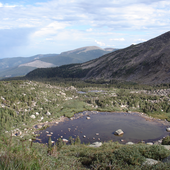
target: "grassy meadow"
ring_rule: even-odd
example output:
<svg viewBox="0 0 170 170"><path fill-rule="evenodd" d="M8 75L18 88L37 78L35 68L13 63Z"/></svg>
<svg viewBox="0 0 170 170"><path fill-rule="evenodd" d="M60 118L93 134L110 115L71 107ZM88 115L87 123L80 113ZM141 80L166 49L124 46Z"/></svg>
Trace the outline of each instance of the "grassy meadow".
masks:
<svg viewBox="0 0 170 170"><path fill-rule="evenodd" d="M151 86L132 84L127 84L111 82L85 82L77 80L51 81L10 80L12 81L0 81L0 161L0 169L12 170L17 169L19 170L24 169L28 170L41 169L92 169L96 170L99 169L103 170L106 169L126 170L134 169L138 170L151 169L157 170L160 169L164 170L170 168L170 164L160 162L165 158L170 155L170 151L166 150L163 146L157 145L149 146L145 144L136 144L132 146L124 145L115 142L109 141L98 148L91 148L77 140L69 139L70 145L66 145L60 140L53 145L52 145L49 137L49 145L40 144L32 142L36 138L34 125L41 123L46 123L60 119L62 116L70 118L76 113L87 110L90 111L106 111L141 112L153 117L165 120L170 121L170 90L169 85ZM153 165L151 166L142 164L147 158L151 158L160 161L157 165Z"/></svg>

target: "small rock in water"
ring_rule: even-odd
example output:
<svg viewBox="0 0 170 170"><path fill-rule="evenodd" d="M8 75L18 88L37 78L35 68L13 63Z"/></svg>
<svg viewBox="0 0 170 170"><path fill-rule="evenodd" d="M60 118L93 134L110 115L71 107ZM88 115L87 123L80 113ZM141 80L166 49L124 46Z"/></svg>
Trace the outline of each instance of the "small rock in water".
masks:
<svg viewBox="0 0 170 170"><path fill-rule="evenodd" d="M67 143L69 141L66 139L62 139L62 141Z"/></svg>
<svg viewBox="0 0 170 170"><path fill-rule="evenodd" d="M166 128L166 131L169 132L170 132L170 127Z"/></svg>
<svg viewBox="0 0 170 170"><path fill-rule="evenodd" d="M99 134L100 133L96 133L97 137Z"/></svg>
<svg viewBox="0 0 170 170"><path fill-rule="evenodd" d="M117 130L116 130L114 134L119 136L125 133L120 129L119 129Z"/></svg>
<svg viewBox="0 0 170 170"><path fill-rule="evenodd" d="M83 138L86 138L86 135L83 135Z"/></svg>
<svg viewBox="0 0 170 170"><path fill-rule="evenodd" d="M91 117L87 117L85 118L89 120L90 118Z"/></svg>

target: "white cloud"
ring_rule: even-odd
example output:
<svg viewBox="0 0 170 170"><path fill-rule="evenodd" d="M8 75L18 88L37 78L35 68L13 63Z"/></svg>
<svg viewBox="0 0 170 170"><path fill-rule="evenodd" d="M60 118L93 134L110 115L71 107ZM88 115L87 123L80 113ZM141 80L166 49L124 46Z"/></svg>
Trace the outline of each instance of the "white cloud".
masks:
<svg viewBox="0 0 170 170"><path fill-rule="evenodd" d="M104 47L109 46L108 43L112 44L113 40L115 47L125 47L135 42L142 42L168 31L170 27L170 0L118 0L100 0L96 1L86 0L48 0L48 1L25 6L16 4L4 4L0 3L0 31L8 29L13 30L22 29L31 29L31 34L25 35L25 38L28 43L30 48L35 44L41 44L40 49L49 46L44 42L55 42L60 47L61 40L65 47L66 50L73 40L75 48L86 43L86 46L97 44ZM6 34L6 44L10 43L11 37ZM23 40L19 34L17 38ZM81 29L77 28L81 25ZM39 54L41 51L37 51ZM11 50L9 45L9 50ZM67 44L68 41L70 44Z"/></svg>
<svg viewBox="0 0 170 170"><path fill-rule="evenodd" d="M137 39L137 41L144 42L148 40L145 39Z"/></svg>
<svg viewBox="0 0 170 170"><path fill-rule="evenodd" d="M109 40L113 41L125 41L125 39L123 38L116 38L112 39Z"/></svg>
<svg viewBox="0 0 170 170"><path fill-rule="evenodd" d="M102 42L95 40L96 43L100 46L106 46L106 44Z"/></svg>
<svg viewBox="0 0 170 170"><path fill-rule="evenodd" d="M51 23L45 27L42 28L34 33L34 36L42 36L53 35L57 34L58 31L63 29L67 27L69 25L65 23L60 23L56 21Z"/></svg>
<svg viewBox="0 0 170 170"><path fill-rule="evenodd" d="M89 32L94 31L92 30L94 29L90 28L85 31Z"/></svg>

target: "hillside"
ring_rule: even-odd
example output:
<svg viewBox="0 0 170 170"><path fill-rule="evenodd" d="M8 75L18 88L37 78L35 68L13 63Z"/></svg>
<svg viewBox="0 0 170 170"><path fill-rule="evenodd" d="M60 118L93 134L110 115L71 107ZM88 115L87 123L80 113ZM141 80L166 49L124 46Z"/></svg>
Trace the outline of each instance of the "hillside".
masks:
<svg viewBox="0 0 170 170"><path fill-rule="evenodd" d="M45 68L59 66L67 64L78 63L82 63L99 57L112 51L117 50L112 48L104 49L94 46L87 46L89 47L84 47L62 53L58 55L59 54L54 54L38 55L31 57L20 57L4 59L0 59L0 77L8 77L21 76L25 75L29 72L37 68Z"/></svg>
<svg viewBox="0 0 170 170"><path fill-rule="evenodd" d="M118 50L105 55L101 57L82 64L72 65L67 65L65 70L63 70L64 67L57 67L50 70L48 69L46 70L38 69L30 73L25 77L30 78L34 78L34 76L39 77L62 77L66 78L67 77L82 78L86 80L93 79L116 80L136 82L140 83L149 84L153 84L170 83L170 47L169 49L170 43L170 32L161 35L155 38L143 43L135 45L132 45L124 49ZM60 70L66 74L61 74ZM50 74L51 71L54 74Z"/></svg>
<svg viewBox="0 0 170 170"><path fill-rule="evenodd" d="M56 66L67 65L65 64L81 63L94 59L95 59L108 53L114 51L118 49L109 48L111 49L107 50L109 49L103 49L96 46L86 46L88 47L84 47L73 50L68 51L64 52L63 52L56 57L57 56L54 56L46 58L41 59L41 61L52 63L56 65Z"/></svg>
<svg viewBox="0 0 170 170"><path fill-rule="evenodd" d="M20 57L6 58L0 59L0 77L10 77L21 76L25 75L29 72L37 68L41 67L41 65L40 64L35 66L36 65L24 65L24 64L33 62L34 61L40 61L43 57L47 58L52 56L56 56L58 54L40 54L38 55L37 55L29 57Z"/></svg>

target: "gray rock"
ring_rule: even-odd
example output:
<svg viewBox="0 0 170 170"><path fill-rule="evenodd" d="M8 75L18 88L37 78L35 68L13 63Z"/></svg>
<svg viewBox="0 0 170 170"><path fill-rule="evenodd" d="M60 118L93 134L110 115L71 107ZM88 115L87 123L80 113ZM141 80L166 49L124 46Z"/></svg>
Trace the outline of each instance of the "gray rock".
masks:
<svg viewBox="0 0 170 170"><path fill-rule="evenodd" d="M166 128L166 131L169 132L170 132L170 127Z"/></svg>
<svg viewBox="0 0 170 170"><path fill-rule="evenodd" d="M145 163L144 161L142 165L154 165L158 163L158 161L153 159L147 158L146 159Z"/></svg>
<svg viewBox="0 0 170 170"><path fill-rule="evenodd" d="M131 142L127 142L126 145L133 145L135 143Z"/></svg>
<svg viewBox="0 0 170 170"><path fill-rule="evenodd" d="M90 145L87 146L91 147L96 147L94 148L102 146L102 142L95 142Z"/></svg>
<svg viewBox="0 0 170 170"><path fill-rule="evenodd" d="M46 114L48 116L50 116L51 114L48 110Z"/></svg>
<svg viewBox="0 0 170 170"><path fill-rule="evenodd" d="M116 130L114 134L116 135L120 135L119 136L125 133L120 129L119 129L117 130Z"/></svg>
<svg viewBox="0 0 170 170"><path fill-rule="evenodd" d="M168 156L168 157L162 160L162 162L166 163L164 162L170 162L170 156Z"/></svg>
<svg viewBox="0 0 170 170"><path fill-rule="evenodd" d="M161 145L164 146L165 149L170 150L170 145Z"/></svg>
<svg viewBox="0 0 170 170"><path fill-rule="evenodd" d="M152 142L148 142L145 144L149 145L153 145L153 143Z"/></svg>
<svg viewBox="0 0 170 170"><path fill-rule="evenodd" d="M31 115L30 118L35 119L37 117L35 115Z"/></svg>

